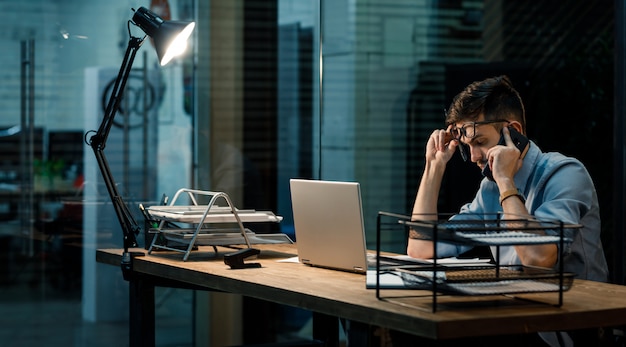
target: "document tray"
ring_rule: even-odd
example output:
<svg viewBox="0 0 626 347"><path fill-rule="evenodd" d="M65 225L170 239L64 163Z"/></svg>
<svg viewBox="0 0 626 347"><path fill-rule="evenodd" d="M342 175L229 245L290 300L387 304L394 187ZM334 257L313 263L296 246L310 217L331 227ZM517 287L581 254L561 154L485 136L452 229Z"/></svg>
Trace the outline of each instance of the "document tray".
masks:
<svg viewBox="0 0 626 347"><path fill-rule="evenodd" d="M283 218L268 211L258 211L251 209L237 209L232 203L227 193L180 188L168 206L151 206L145 209L148 219L153 225L158 222L158 226L153 226L149 231L155 234L148 250L149 255L155 249L161 249L185 253L182 260L186 261L193 247L199 245L221 246L238 245L244 244L251 249L251 244L268 243L294 243L290 238L282 234L256 234L249 229L244 227L243 223L248 222L280 222ZM167 245L170 240L187 246L183 249ZM236 228L225 228L223 224L237 224ZM225 202L227 206L218 205L217 201ZM207 204L200 202L208 200Z"/></svg>
<svg viewBox="0 0 626 347"><path fill-rule="evenodd" d="M409 216L386 212L379 212L377 222L377 254L380 254L380 244L382 230L401 232L413 239L432 241L432 265L423 265L412 267L400 267L390 270L399 275L407 289L431 290L434 313L436 310L438 294L459 295L507 295L525 293L556 292L558 296L557 306L561 306L563 301L563 292L569 290L576 274L565 272L562 258L567 244L571 243L582 225L565 223L558 221L521 217L515 218L498 212L492 213L454 215L436 214L413 215ZM542 244L555 244L558 250L558 259L556 268L546 268L506 264L501 261L500 247L539 245ZM493 263L486 266L479 265L450 267L446 266L436 253L440 242L457 245L473 246L489 246L493 256ZM381 298L379 280L377 280L376 293L377 298ZM380 276L381 271L390 272L388 268L377 267L377 275Z"/></svg>
<svg viewBox="0 0 626 347"><path fill-rule="evenodd" d="M432 267L428 269L422 268L409 268L405 267L396 269L400 275L406 287L416 289L432 289L433 283L433 274L437 279L437 291L448 294L465 295L498 295L528 293L568 291L573 283L574 273L564 273L562 279L562 287L560 274L548 269L520 266L482 267L477 267L462 269L441 269L434 272Z"/></svg>
<svg viewBox="0 0 626 347"><path fill-rule="evenodd" d="M526 220L458 220L436 221L419 221L401 220L400 223L408 226L416 232L417 238L439 242L445 242L457 244L498 246L513 245L527 245L567 243L572 242L571 238L560 234L564 229L579 229L581 225L571 225L545 221L530 222Z"/></svg>
<svg viewBox="0 0 626 347"><path fill-rule="evenodd" d="M152 217L162 220L184 223L237 223L236 216L231 212L229 208L219 207L218 211L213 208L204 216L206 207L190 205L188 206L151 206L146 209ZM282 217L276 215L269 211L237 210L238 215L242 222L278 222L282 221ZM204 209L199 211L198 207Z"/></svg>
<svg viewBox="0 0 626 347"><path fill-rule="evenodd" d="M216 246L241 245L246 244L246 240L237 230L232 232L216 232L212 229L204 232L201 231L196 237L195 244L201 246L207 246L205 245ZM283 243L292 244L293 240L287 235L282 233L257 234L246 228L246 235L250 244L272 244ZM169 240L179 242L193 240L195 229L174 229L172 230L163 230L159 232Z"/></svg>

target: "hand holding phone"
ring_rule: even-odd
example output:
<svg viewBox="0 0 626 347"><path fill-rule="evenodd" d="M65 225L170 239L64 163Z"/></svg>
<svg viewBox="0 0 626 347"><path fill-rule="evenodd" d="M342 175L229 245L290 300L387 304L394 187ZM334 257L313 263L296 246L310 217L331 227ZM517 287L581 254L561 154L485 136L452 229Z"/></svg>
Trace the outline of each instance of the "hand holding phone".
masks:
<svg viewBox="0 0 626 347"><path fill-rule="evenodd" d="M520 153L524 154L529 142L528 138L527 138L516 130L513 126L509 126L508 128L511 139L513 143L518 149ZM489 165L487 163L482 171L483 176L487 177L489 180L494 181L493 175ZM501 136L498 145L506 146L506 143L503 132L501 130Z"/></svg>

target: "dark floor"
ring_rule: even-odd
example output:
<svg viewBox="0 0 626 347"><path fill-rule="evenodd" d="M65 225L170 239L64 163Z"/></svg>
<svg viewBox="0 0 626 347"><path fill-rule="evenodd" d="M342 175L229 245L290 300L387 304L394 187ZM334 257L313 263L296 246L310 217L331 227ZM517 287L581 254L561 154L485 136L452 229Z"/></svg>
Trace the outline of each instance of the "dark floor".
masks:
<svg viewBox="0 0 626 347"><path fill-rule="evenodd" d="M127 321L93 323L83 320L80 295L60 295L46 294L47 289L42 286L31 287L32 283L27 286L0 286L0 338L0 345L8 347L38 346L128 346L129 334ZM176 289L157 288L156 299L156 346L192 346L192 327L191 310L192 292Z"/></svg>
<svg viewBox="0 0 626 347"><path fill-rule="evenodd" d="M80 258L72 255L73 249L64 248L61 252L56 247L53 240L47 239L24 243L22 238L10 236L11 224L0 223L0 345L5 347L44 346L56 347L61 346L127 346L129 340L128 321L104 322L90 322L82 319L82 288ZM162 288L157 288L155 293L156 333L156 346L193 346L193 325L192 314L193 292L189 290Z"/></svg>
<svg viewBox="0 0 626 347"><path fill-rule="evenodd" d="M0 222L0 347L45 346L51 347L84 346L94 347L105 346L129 346L129 333L127 320L111 322L90 322L83 319L82 310L82 249L60 244L57 238L39 237L33 242L18 234L13 223ZM155 291L155 335L156 347L185 347L194 345L194 328L193 311L194 292L190 290L157 287ZM307 324L307 317L298 312L282 308L273 308L273 312L287 322L278 327L276 339L298 339L300 334L310 337L310 328Z"/></svg>

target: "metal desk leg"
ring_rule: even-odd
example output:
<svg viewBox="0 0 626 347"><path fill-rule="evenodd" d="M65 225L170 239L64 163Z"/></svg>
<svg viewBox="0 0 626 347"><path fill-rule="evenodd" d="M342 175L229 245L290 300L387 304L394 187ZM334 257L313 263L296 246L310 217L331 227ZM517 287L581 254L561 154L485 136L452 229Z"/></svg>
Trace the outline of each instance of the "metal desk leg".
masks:
<svg viewBox="0 0 626 347"><path fill-rule="evenodd" d="M141 278L141 276L135 275L129 282L129 337L130 347L151 347L155 346L155 285L148 279Z"/></svg>

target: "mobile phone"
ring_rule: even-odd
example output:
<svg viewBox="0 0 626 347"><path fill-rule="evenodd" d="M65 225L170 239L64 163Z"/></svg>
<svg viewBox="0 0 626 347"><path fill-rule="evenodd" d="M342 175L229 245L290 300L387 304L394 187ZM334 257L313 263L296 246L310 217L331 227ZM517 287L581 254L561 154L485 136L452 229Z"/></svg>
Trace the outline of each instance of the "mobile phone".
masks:
<svg viewBox="0 0 626 347"><path fill-rule="evenodd" d="M525 136L520 133L513 127L509 125L508 129L509 129L510 136L514 144L520 151L523 154L530 141ZM483 176L487 177L489 180L494 181L492 173L489 165L485 165L484 169L482 171ZM501 130L501 136L498 145L506 145L504 137Z"/></svg>

